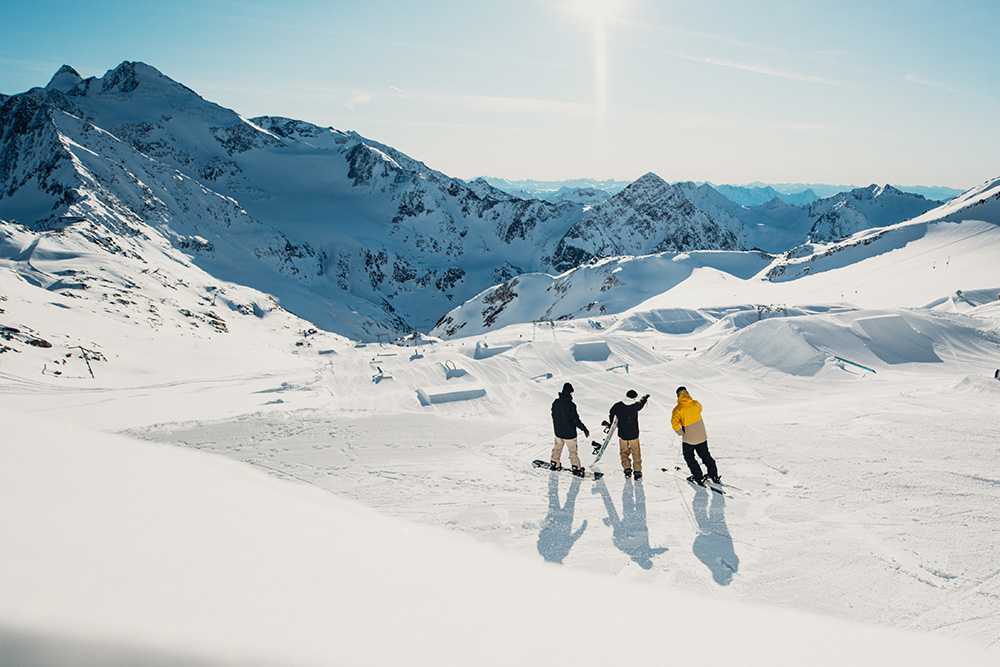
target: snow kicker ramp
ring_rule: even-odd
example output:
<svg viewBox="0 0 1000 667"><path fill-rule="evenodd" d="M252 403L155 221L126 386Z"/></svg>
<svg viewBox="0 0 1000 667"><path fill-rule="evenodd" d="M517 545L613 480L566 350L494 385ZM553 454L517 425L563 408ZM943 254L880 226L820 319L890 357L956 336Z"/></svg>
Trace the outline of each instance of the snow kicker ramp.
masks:
<svg viewBox="0 0 1000 667"><path fill-rule="evenodd" d="M439 389L417 389L417 396L418 400L422 406L427 407L433 405L473 400L485 397L487 393L485 388L480 388L450 389L451 388Z"/></svg>
<svg viewBox="0 0 1000 667"><path fill-rule="evenodd" d="M572 347L572 355L574 360L578 362L601 362L605 361L610 357L611 351L606 341L600 340L575 343Z"/></svg>
<svg viewBox="0 0 1000 667"><path fill-rule="evenodd" d="M918 332L902 317L897 314L859 318L855 324L864 334L868 342L868 348L879 358L888 364L942 362L935 352L933 343L930 338Z"/></svg>
<svg viewBox="0 0 1000 667"><path fill-rule="evenodd" d="M666 334L689 334L707 325L711 322L704 314L695 309L683 308L655 308L655 309L636 311L629 314L616 324L615 330L633 332L652 330Z"/></svg>
<svg viewBox="0 0 1000 667"><path fill-rule="evenodd" d="M793 375L815 376L836 356L877 370L915 363L938 363L942 361L937 349L947 349L951 355L981 359L985 355L1000 355L1000 336L978 327L975 319L953 314L912 311L891 312L879 311L855 311L849 312L766 319L739 330L723 338L705 354L708 358L732 364L749 364Z"/></svg>

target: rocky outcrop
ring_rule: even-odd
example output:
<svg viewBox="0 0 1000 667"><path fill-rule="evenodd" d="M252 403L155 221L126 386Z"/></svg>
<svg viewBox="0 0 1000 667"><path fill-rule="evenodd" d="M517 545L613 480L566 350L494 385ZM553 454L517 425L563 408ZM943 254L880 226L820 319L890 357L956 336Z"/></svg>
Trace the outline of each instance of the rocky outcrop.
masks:
<svg viewBox="0 0 1000 667"><path fill-rule="evenodd" d="M737 234L694 204L679 186L669 184L653 173L648 173L620 192L585 212L581 221L574 225L560 241L552 258L553 267L560 271L570 269L589 259L620 255L636 255L667 251L683 251L697 249L739 249L740 244Z"/></svg>

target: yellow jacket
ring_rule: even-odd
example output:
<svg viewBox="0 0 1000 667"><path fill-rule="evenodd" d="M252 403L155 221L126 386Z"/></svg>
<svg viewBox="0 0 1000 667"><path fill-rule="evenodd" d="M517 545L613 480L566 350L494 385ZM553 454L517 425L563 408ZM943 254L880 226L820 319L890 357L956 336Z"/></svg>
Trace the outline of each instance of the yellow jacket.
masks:
<svg viewBox="0 0 1000 667"><path fill-rule="evenodd" d="M693 399L687 391L683 390L678 394L677 403L672 412L671 423L673 430L683 437L684 444L699 444L707 441L707 432L702 417L702 406L697 400Z"/></svg>

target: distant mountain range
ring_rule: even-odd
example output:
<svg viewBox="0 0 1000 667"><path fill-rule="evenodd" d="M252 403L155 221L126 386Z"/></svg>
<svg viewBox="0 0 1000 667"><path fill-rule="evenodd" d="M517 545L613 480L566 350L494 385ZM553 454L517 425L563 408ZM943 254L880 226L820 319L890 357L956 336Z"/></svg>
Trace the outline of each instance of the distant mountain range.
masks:
<svg viewBox="0 0 1000 667"><path fill-rule="evenodd" d="M858 185L842 185L819 183L777 183L771 184L755 182L743 185L707 183L734 203L746 206L762 205L776 198L793 205L808 205L817 200L863 187ZM592 191L586 203L593 203L604 193L609 196L618 192L628 185L629 181L611 180L573 179L550 181L526 179L514 180L491 177L480 177L480 179L507 193L526 198L536 198L551 201L573 198L572 192L576 190ZM937 201L947 201L961 194L963 190L943 186L897 185L897 189Z"/></svg>
<svg viewBox="0 0 1000 667"><path fill-rule="evenodd" d="M735 203L746 206L762 205L776 199L792 205L808 205L820 198L813 190L807 188L800 191L786 192L781 192L770 186L750 186L716 185L712 186L723 195Z"/></svg>
<svg viewBox="0 0 1000 667"><path fill-rule="evenodd" d="M820 198L830 197L839 193L857 189L861 185L856 185L817 183L774 183L768 184L755 182L743 186L748 188L761 187L770 187L784 194L796 193L806 190L811 190ZM921 195L928 199L939 201L947 201L962 194L964 190L950 187L929 185L897 185L896 187L902 191Z"/></svg>
<svg viewBox="0 0 1000 667"><path fill-rule="evenodd" d="M534 273L521 275L485 291L445 315L432 333L446 338L479 335L516 323L587 319L594 330L609 327L628 330L656 330L663 333L684 334L730 317L752 317L754 321L772 311L769 307L755 311L753 305L702 304L698 309L677 306L655 307L641 314L630 310L676 287L690 278L695 271L708 269L744 281L786 282L848 266L900 248L929 234L933 223L969 220L1000 224L1000 179L993 179L953 200L906 221L864 230L847 238L824 242L812 240L777 256L761 252L708 251L678 252L672 250L636 256L612 257L590 262L556 276ZM892 220L927 201L918 195L903 193L886 185L857 189L817 202L817 229L827 231L831 220L847 223L862 215L871 215L873 219ZM803 309L781 306L776 309L783 315L805 314ZM704 191L707 185L686 184L688 191ZM996 299L997 290L983 290L990 300ZM984 233L974 227L967 239ZM652 181L649 175L640 180Z"/></svg>
<svg viewBox="0 0 1000 667"><path fill-rule="evenodd" d="M562 183L542 199L510 193L481 178L469 182L441 173L387 145L351 132L272 115L249 118L211 102L147 64L125 61L101 77L82 78L72 67L62 66L47 85L0 100L0 262L34 284L87 292L78 286L109 281L127 290L144 283L152 270L175 290L210 278L269 294L270 302L333 332L364 339L429 328L446 312L492 286L527 272L562 272L599 258L666 251L762 249L778 253L812 238L829 239L863 228L893 223L932 208L936 203L888 186L872 186L802 207L776 197L756 206L737 203L708 184L667 183L651 172L632 183L582 180ZM91 258L82 270L74 263L74 278L38 269L41 256Z"/></svg>

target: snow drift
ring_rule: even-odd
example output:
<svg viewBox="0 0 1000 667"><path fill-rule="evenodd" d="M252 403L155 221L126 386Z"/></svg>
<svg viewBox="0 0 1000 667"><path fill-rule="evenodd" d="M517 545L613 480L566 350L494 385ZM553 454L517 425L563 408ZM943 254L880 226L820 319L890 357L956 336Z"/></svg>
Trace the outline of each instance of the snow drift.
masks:
<svg viewBox="0 0 1000 667"><path fill-rule="evenodd" d="M837 356L876 370L906 364L941 363L945 349L949 357L983 358L1000 353L1000 337L985 332L976 321L962 316L922 311L900 310L896 311L852 311L819 316L777 317L760 321L722 338L705 354L709 360L734 364L750 363L755 366L794 375L811 376L833 365Z"/></svg>

